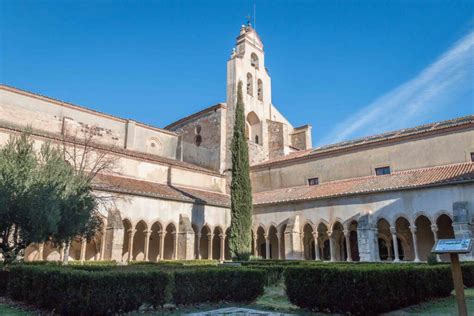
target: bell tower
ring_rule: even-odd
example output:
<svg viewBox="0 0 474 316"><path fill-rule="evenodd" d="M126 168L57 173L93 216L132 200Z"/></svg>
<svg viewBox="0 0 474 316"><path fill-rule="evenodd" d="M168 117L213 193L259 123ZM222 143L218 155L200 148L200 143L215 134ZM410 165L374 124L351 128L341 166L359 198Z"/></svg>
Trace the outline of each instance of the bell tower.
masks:
<svg viewBox="0 0 474 316"><path fill-rule="evenodd" d="M243 95L245 106L246 128L249 146L250 163L254 163L268 159L268 135L267 120L270 119L272 103L271 100L271 80L265 66L265 57L263 44L259 36L249 22L246 26L242 26L236 41L236 45L227 63L227 129L227 148L229 148L233 132L238 81L242 81L243 85ZM226 165L230 167L230 154L227 154Z"/></svg>

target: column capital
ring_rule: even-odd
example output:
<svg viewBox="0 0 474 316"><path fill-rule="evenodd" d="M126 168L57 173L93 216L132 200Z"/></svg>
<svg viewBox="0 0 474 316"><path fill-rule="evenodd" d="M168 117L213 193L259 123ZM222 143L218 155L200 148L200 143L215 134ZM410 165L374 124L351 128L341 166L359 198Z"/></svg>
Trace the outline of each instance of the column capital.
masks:
<svg viewBox="0 0 474 316"><path fill-rule="evenodd" d="M437 233L438 232L438 228L437 224L432 224L431 227L432 232Z"/></svg>
<svg viewBox="0 0 474 316"><path fill-rule="evenodd" d="M129 229L128 228L127 232L130 233L134 234L136 231L136 229L131 229L133 228Z"/></svg>
<svg viewBox="0 0 474 316"><path fill-rule="evenodd" d="M328 229L327 234L330 239L331 235L332 237L333 231L329 230Z"/></svg>
<svg viewBox="0 0 474 316"><path fill-rule="evenodd" d="M218 235L220 237L218 238L225 239L226 235L227 234L221 233Z"/></svg>
<svg viewBox="0 0 474 316"><path fill-rule="evenodd" d="M350 235L350 230L346 229L344 229L343 232L344 236L347 237Z"/></svg>
<svg viewBox="0 0 474 316"><path fill-rule="evenodd" d="M161 237L165 235L165 232L163 231L159 231L158 234L159 237Z"/></svg>
<svg viewBox="0 0 474 316"><path fill-rule="evenodd" d="M200 234L202 233L198 233L197 232L196 237L200 239L202 235Z"/></svg>
<svg viewBox="0 0 474 316"><path fill-rule="evenodd" d="M315 239L319 238L319 232L317 231L313 231L312 234Z"/></svg>
<svg viewBox="0 0 474 316"><path fill-rule="evenodd" d="M396 233L396 227L390 227L390 232L392 235L396 235L397 231Z"/></svg>
<svg viewBox="0 0 474 316"><path fill-rule="evenodd" d="M416 234L417 229L416 226L410 226L409 228L412 234Z"/></svg>
<svg viewBox="0 0 474 316"><path fill-rule="evenodd" d="M153 230L144 230L143 232L148 235L151 235L152 231Z"/></svg>

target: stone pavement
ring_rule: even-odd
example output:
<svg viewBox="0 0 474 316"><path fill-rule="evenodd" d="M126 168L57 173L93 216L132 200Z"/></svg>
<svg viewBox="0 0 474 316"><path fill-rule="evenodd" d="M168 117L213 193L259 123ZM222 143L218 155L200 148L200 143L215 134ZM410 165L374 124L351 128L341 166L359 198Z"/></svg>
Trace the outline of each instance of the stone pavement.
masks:
<svg viewBox="0 0 474 316"><path fill-rule="evenodd" d="M244 316L259 315L274 316L291 316L292 314L279 313L277 312L261 311L252 309L235 307L231 307L229 308L224 308L202 312L187 314L189 316L217 316L221 315Z"/></svg>

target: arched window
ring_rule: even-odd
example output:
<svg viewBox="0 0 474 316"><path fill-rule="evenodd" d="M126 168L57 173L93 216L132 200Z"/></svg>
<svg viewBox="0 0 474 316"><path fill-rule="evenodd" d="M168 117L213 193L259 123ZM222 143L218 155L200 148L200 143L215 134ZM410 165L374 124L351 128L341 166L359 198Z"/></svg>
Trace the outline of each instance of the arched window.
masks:
<svg viewBox="0 0 474 316"><path fill-rule="evenodd" d="M249 73L247 73L247 94L252 96L253 94L253 78L251 74Z"/></svg>
<svg viewBox="0 0 474 316"><path fill-rule="evenodd" d="M261 79L258 79L258 99L259 101L263 101L263 84Z"/></svg>
<svg viewBox="0 0 474 316"><path fill-rule="evenodd" d="M259 68L259 63L258 56L254 53L252 53L251 56L251 65L257 69Z"/></svg>
<svg viewBox="0 0 474 316"><path fill-rule="evenodd" d="M260 143L261 129L261 122L256 113L252 111L247 116L246 123L246 127L248 127L248 138L249 140L258 144Z"/></svg>
<svg viewBox="0 0 474 316"><path fill-rule="evenodd" d="M202 142L202 136L200 135L201 131L201 126L199 125L198 124L195 128L195 142L196 146L200 146Z"/></svg>

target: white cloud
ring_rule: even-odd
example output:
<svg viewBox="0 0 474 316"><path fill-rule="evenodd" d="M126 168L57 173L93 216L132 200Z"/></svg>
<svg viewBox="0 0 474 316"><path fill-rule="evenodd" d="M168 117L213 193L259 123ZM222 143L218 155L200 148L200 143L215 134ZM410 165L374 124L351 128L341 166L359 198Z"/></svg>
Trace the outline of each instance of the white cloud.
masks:
<svg viewBox="0 0 474 316"><path fill-rule="evenodd" d="M474 89L474 31L472 31L456 43L447 51L415 77L377 99L337 125L327 136L318 143L327 144L365 135L370 135L406 127L416 124L416 120L422 115L426 115L446 106L456 106L449 101L455 99L458 94Z"/></svg>

